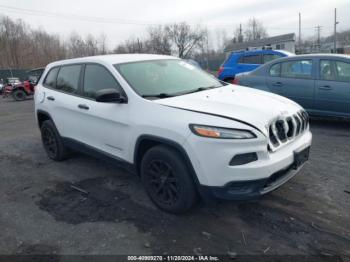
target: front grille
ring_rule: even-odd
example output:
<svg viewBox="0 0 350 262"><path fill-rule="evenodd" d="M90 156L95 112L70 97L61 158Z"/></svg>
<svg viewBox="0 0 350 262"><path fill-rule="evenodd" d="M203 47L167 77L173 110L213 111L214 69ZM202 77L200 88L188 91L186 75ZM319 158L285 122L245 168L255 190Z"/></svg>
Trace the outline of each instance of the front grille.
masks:
<svg viewBox="0 0 350 262"><path fill-rule="evenodd" d="M309 118L307 113L303 109L295 114L287 117L282 117L272 122L269 127L269 150L274 151L281 146L286 143L294 139L298 136L302 134L308 128L309 122Z"/></svg>

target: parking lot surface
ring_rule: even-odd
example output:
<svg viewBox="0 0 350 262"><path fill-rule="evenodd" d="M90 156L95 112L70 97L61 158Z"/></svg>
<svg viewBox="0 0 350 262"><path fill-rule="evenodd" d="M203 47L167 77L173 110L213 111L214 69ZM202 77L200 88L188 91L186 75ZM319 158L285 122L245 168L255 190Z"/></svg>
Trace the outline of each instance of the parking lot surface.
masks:
<svg viewBox="0 0 350 262"><path fill-rule="evenodd" d="M303 255L307 254L328 256L337 255L345 259L350 255L350 122L338 121L312 120L311 127L314 137L310 161L298 175L281 188L258 200L246 202L221 202L210 206L200 203L188 214L176 216L159 211L149 200L145 193L138 177L115 165L80 154L75 154L69 159L63 162L55 162L47 158L41 143L39 131L34 119L33 100L18 102L0 99L0 254L177 254L202 254L223 255L228 254L232 257L246 254L273 255Z"/></svg>

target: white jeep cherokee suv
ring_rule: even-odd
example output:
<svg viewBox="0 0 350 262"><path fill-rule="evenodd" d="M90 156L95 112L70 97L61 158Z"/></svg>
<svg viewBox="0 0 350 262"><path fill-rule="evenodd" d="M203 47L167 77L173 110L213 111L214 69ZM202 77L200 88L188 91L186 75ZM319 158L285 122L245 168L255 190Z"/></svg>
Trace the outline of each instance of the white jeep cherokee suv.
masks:
<svg viewBox="0 0 350 262"><path fill-rule="evenodd" d="M299 105L283 97L269 93L222 82L203 71L177 58L167 56L134 54L136 55L113 55L90 57L55 62L48 65L36 88L35 97L35 113L41 132L44 148L51 159L59 161L67 157L69 150L73 149L120 161L138 173L152 201L163 210L175 213L183 212L191 208L199 195L206 198L241 199L253 198L271 191L283 184L296 174L308 159L312 136L309 130L308 115Z"/></svg>

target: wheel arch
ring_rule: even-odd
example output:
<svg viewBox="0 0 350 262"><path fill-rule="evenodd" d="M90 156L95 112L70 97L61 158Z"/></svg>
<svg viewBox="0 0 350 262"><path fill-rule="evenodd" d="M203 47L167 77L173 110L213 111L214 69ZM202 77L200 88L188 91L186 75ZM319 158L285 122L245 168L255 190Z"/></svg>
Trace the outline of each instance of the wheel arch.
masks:
<svg viewBox="0 0 350 262"><path fill-rule="evenodd" d="M194 182L197 186L199 183L197 176L191 161L185 149L177 142L170 139L156 136L152 135L142 135L138 137L135 145L134 156L134 164L136 168L138 175L140 174L140 165L143 157L146 152L153 147L159 145L164 145L174 149L178 152L185 162L186 166L188 167Z"/></svg>
<svg viewBox="0 0 350 262"><path fill-rule="evenodd" d="M37 123L38 121L39 130L41 127L43 122L47 120L51 120L53 121L52 117L51 116L48 112L41 110L37 110L36 114L37 118Z"/></svg>

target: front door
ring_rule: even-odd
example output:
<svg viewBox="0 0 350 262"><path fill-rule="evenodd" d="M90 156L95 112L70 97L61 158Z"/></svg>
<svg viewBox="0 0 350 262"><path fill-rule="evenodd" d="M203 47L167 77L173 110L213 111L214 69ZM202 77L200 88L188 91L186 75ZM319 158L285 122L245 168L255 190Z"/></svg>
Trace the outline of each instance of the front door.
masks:
<svg viewBox="0 0 350 262"><path fill-rule="evenodd" d="M283 62L272 65L269 70L268 75L266 80L268 86L271 91L275 93L288 98L296 102L306 109L310 110L314 108L314 95L315 83L313 65L313 60L295 60Z"/></svg>
<svg viewBox="0 0 350 262"><path fill-rule="evenodd" d="M108 69L101 65L97 64L86 64L82 81L82 97L77 105L79 112L80 134L78 140L102 151L113 155L120 158L125 159L128 145L128 134L130 134L129 121L129 104L107 103L97 102L95 99L96 92L102 89L115 89L119 92L123 93L123 91L119 84Z"/></svg>

